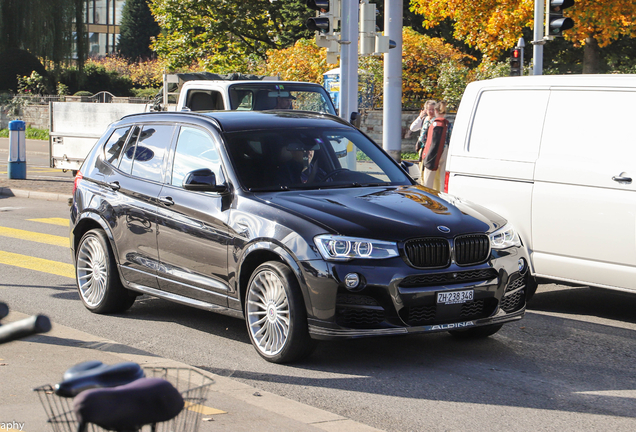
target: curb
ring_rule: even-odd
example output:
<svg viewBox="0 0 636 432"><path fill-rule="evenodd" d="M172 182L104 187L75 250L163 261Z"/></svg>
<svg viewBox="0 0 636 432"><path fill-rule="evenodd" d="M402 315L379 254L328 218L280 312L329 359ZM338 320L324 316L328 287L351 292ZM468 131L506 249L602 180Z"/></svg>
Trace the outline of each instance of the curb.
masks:
<svg viewBox="0 0 636 432"><path fill-rule="evenodd" d="M6 187L0 187L0 195L3 195L11 197L28 198L40 199L44 200L55 201L60 201L69 202L67 201L73 197L71 195L46 192L31 191L27 190L14 189Z"/></svg>

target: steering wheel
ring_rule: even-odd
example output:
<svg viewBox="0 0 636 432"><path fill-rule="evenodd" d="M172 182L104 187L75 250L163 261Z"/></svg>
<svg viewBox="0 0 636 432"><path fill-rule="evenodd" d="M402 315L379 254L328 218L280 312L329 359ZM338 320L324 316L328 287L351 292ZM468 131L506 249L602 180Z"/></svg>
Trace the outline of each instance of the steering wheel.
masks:
<svg viewBox="0 0 636 432"><path fill-rule="evenodd" d="M349 169L345 168L338 168L328 173L323 177L321 181L325 182L331 179L338 174L345 171L350 171Z"/></svg>

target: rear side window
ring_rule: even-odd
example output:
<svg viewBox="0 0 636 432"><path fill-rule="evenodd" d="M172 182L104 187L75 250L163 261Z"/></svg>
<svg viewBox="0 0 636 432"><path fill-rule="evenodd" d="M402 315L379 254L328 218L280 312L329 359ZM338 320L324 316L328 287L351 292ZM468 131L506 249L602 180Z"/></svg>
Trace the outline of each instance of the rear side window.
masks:
<svg viewBox="0 0 636 432"><path fill-rule="evenodd" d="M104 147L104 154L107 161L113 165L117 166L119 157L126 142L126 139L131 128L132 127L126 127L124 128L120 128L115 130Z"/></svg>
<svg viewBox="0 0 636 432"><path fill-rule="evenodd" d="M125 173L130 174L132 169L132 165L134 157L135 148L136 144L139 134L141 128L139 126L135 126L123 150L122 151L122 155L119 166L119 169Z"/></svg>
<svg viewBox="0 0 636 432"><path fill-rule="evenodd" d="M172 140L174 126L168 125L144 125L138 138L133 160L132 165L132 175L138 177L149 180L159 182L163 180L163 165L164 155Z"/></svg>
<svg viewBox="0 0 636 432"><path fill-rule="evenodd" d="M467 149L471 156L483 157L491 159L531 162L535 161L538 155L544 119L550 91L533 89L531 90L494 90L484 91L480 96L473 119Z"/></svg>

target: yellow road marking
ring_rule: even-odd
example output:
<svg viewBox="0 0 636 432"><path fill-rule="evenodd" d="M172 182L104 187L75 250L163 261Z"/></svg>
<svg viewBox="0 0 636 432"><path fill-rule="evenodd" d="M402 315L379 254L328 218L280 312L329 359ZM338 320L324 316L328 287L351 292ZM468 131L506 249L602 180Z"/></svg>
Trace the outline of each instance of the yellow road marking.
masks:
<svg viewBox="0 0 636 432"><path fill-rule="evenodd" d="M31 241L65 247L69 247L70 243L69 238L65 237L52 235L5 227L0 227L0 236L9 237L18 239Z"/></svg>
<svg viewBox="0 0 636 432"><path fill-rule="evenodd" d="M43 272L75 279L75 271L73 265L49 260L32 257L8 252L0 251L0 264L4 264L17 267Z"/></svg>
<svg viewBox="0 0 636 432"><path fill-rule="evenodd" d="M199 413L203 415L211 415L226 414L226 412L221 410L216 409L202 405L198 404L193 404L186 402L185 406L188 410Z"/></svg>
<svg viewBox="0 0 636 432"><path fill-rule="evenodd" d="M69 219L65 218L36 218L34 219L28 219L28 221L31 221L44 223L62 226L69 226Z"/></svg>

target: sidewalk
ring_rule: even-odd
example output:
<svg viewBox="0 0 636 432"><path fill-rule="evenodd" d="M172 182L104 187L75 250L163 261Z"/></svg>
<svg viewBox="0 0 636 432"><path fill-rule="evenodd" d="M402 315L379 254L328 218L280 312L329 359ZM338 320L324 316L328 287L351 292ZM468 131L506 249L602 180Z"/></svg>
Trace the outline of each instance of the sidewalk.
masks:
<svg viewBox="0 0 636 432"><path fill-rule="evenodd" d="M8 179L7 170L7 163L9 144L9 138L0 138L0 195L15 196L27 198L37 198L41 199L66 201L72 196L73 180L72 174L48 168L48 142L39 140L26 140L27 179L22 180Z"/></svg>
<svg viewBox="0 0 636 432"><path fill-rule="evenodd" d="M51 332L0 346L0 380L3 390L0 394L0 424L13 424L14 429L32 432L48 431L52 428L46 424L47 417L37 395L32 389L47 384L54 384L60 381L64 371L74 364L90 360L99 360L109 365L130 360L143 366L186 367L190 366L156 356L70 328L53 323L53 328ZM245 432L280 432L284 431L303 432L370 432L378 430L338 415L269 393L228 378L196 369L214 380L202 411L201 432L222 431ZM23 313L13 312L2 322L6 323L26 317Z"/></svg>

